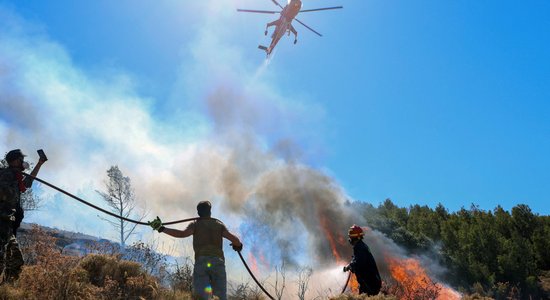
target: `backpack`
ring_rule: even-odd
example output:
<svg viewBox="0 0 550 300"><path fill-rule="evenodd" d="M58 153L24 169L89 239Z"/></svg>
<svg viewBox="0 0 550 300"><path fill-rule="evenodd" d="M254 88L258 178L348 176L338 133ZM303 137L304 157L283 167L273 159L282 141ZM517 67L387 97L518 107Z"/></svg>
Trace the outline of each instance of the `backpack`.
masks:
<svg viewBox="0 0 550 300"><path fill-rule="evenodd" d="M16 209L18 205L19 192L15 178L12 171L8 169L0 169L0 214L12 214L12 209Z"/></svg>

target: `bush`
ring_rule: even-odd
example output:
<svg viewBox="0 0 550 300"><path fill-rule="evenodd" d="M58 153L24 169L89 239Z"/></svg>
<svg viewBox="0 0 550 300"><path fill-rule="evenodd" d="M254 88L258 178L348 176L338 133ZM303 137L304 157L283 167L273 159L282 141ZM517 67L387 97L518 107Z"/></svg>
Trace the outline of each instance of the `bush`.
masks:
<svg viewBox="0 0 550 300"><path fill-rule="evenodd" d="M176 264L175 269L169 276L171 288L175 291L192 292L193 271L193 267L189 259L186 259L181 265L178 263Z"/></svg>
<svg viewBox="0 0 550 300"><path fill-rule="evenodd" d="M0 285L0 300L25 299L24 298L24 294L22 290L18 289L12 285L10 284L2 284L4 285Z"/></svg>
<svg viewBox="0 0 550 300"><path fill-rule="evenodd" d="M0 299L61 299L159 299L159 286L157 280L145 272L139 263L123 260L118 256L93 254L82 258L71 256L63 255L60 248L56 245L57 239L49 233L35 225L30 231L21 238L21 246L26 264L23 268L19 279L12 284L5 284L0 287ZM180 294L173 293L177 298Z"/></svg>
<svg viewBox="0 0 550 300"><path fill-rule="evenodd" d="M228 291L228 296L227 294L229 300L259 300L266 299L264 296L262 291L256 285L249 282L245 283L233 283L229 282Z"/></svg>
<svg viewBox="0 0 550 300"><path fill-rule="evenodd" d="M158 299L167 300L193 300L191 292L188 292L176 290L161 290L158 295Z"/></svg>
<svg viewBox="0 0 550 300"><path fill-rule="evenodd" d="M69 264L61 259L51 263L47 266L39 265L25 267L19 279L15 284L23 294L25 299L91 299L95 293L95 289L87 284L87 274L80 268L70 268L75 265L71 262Z"/></svg>
<svg viewBox="0 0 550 300"><path fill-rule="evenodd" d="M398 299L394 296L388 296L380 294L375 296L360 295L356 295L345 294L332 298L329 299L333 300L396 300Z"/></svg>
<svg viewBox="0 0 550 300"><path fill-rule="evenodd" d="M109 298L122 299L135 298L142 297L147 299L151 299L155 297L159 289L157 281L152 277L146 274L141 268L139 263L116 259L116 257L96 254L92 254L85 257L80 263L80 267L87 273L90 283L103 289L103 295Z"/></svg>
<svg viewBox="0 0 550 300"><path fill-rule="evenodd" d="M476 293L475 293L471 295L467 295L462 298L462 300L493 300L494 298L484 296L480 294Z"/></svg>
<svg viewBox="0 0 550 300"><path fill-rule="evenodd" d="M62 299L89 298L94 290L87 287L87 274L80 269L76 268L78 264L78 258L63 255L55 244L57 239L51 236L37 226L34 226L23 241L21 247L23 251L26 263L31 265L23 267L19 280L15 282L13 286L18 290L13 290L5 294L6 299L21 299L20 295L25 295L21 298L30 299Z"/></svg>

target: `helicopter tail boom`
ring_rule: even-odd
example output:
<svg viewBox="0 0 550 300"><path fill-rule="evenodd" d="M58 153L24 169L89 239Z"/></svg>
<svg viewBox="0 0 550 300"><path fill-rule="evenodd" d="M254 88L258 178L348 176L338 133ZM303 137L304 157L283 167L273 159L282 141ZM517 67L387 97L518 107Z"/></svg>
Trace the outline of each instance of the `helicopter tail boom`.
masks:
<svg viewBox="0 0 550 300"><path fill-rule="evenodd" d="M271 49L262 45L259 45L258 48L265 51L268 56L270 55L271 51Z"/></svg>

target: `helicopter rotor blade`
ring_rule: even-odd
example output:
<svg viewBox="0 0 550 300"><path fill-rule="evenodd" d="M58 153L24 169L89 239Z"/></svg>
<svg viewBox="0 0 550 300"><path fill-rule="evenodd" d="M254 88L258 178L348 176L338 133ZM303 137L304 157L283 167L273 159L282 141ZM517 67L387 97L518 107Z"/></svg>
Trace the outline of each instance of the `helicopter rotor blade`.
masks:
<svg viewBox="0 0 550 300"><path fill-rule="evenodd" d="M298 11L301 13L304 12L308 12L319 11L326 10L341 9L344 7L342 6L338 6L334 7L330 7L324 8L312 9Z"/></svg>
<svg viewBox="0 0 550 300"><path fill-rule="evenodd" d="M282 9L284 9L283 6L282 6L275 0L271 0L271 1Z"/></svg>
<svg viewBox="0 0 550 300"><path fill-rule="evenodd" d="M322 37L322 34L321 34L310 27L302 22L296 18L293 19L295 20L308 29L315 33L321 37Z"/></svg>
<svg viewBox="0 0 550 300"><path fill-rule="evenodd" d="M240 9L237 9L238 12L245 12L256 13L273 14L279 13L281 12L275 11L259 10Z"/></svg>

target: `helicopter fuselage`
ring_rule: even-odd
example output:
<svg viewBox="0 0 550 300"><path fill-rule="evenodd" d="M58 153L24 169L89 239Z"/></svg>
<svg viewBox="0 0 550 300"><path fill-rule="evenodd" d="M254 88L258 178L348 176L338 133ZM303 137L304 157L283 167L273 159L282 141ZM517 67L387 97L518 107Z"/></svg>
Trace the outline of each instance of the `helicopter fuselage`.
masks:
<svg viewBox="0 0 550 300"><path fill-rule="evenodd" d="M276 22L276 27L272 35L272 40L270 45L267 51L268 56L274 48L282 37L288 32L289 32L291 28L291 24L294 19L298 14L302 6L302 2L299 0L292 0L288 5L284 7L280 14L280 18Z"/></svg>
<svg viewBox="0 0 550 300"><path fill-rule="evenodd" d="M293 0L286 6L285 6L281 12L281 18L284 17L288 20L292 21L298 14L302 7L302 2L299 0Z"/></svg>
<svg viewBox="0 0 550 300"><path fill-rule="evenodd" d="M297 44L298 31L293 27L292 22L295 20L308 29L319 36L323 36L321 34L299 20L295 17L302 12L309 12L326 10L339 9L344 8L341 6L330 7L302 10L302 0L290 0L284 8L277 0L270 0L281 9L281 11L265 10L237 9L237 11L244 12L274 14L279 13L280 15L278 19L267 24L265 31L265 35L267 35L269 27L275 26L275 29L271 36L271 42L269 47L259 45L258 48L265 51L269 57L269 55L283 36L287 33L290 35L290 33L294 34L294 44Z"/></svg>

